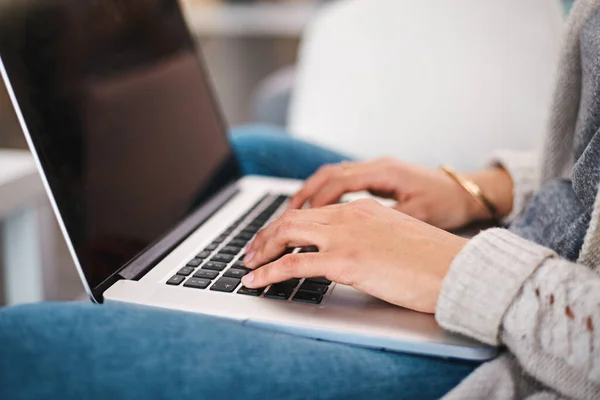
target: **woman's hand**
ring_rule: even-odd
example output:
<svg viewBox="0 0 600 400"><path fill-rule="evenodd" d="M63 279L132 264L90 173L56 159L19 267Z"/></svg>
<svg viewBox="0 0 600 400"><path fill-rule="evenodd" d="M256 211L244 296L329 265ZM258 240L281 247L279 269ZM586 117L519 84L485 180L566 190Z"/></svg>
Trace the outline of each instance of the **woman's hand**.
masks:
<svg viewBox="0 0 600 400"><path fill-rule="evenodd" d="M361 200L352 203L305 210L289 210L259 233L248 248L244 262L247 267L255 270L241 280L249 288L259 288L293 278L314 277L323 276L332 281L347 285L391 303L423 312L434 313L443 280L453 259L465 245L466 240L382 205L373 200ZM289 254L277 259L288 247L318 246L319 253Z"/></svg>
<svg viewBox="0 0 600 400"><path fill-rule="evenodd" d="M397 200L396 209L415 218L443 229L455 229L476 221L493 219L470 194L443 172L415 165L403 163L391 158L384 158L369 162L344 163L324 166L306 181L302 189L292 197L289 204L292 209L300 208L306 203L315 208L337 202L343 194L365 190L382 197L391 198ZM467 177L479 184L500 212L508 213L512 207L512 183L508 174L500 167ZM492 194L486 192L487 187L493 190Z"/></svg>

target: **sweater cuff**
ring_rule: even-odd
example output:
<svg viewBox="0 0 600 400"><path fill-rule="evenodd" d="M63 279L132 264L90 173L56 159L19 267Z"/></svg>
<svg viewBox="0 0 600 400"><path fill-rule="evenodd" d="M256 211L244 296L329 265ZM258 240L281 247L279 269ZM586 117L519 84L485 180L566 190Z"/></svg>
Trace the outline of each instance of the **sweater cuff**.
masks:
<svg viewBox="0 0 600 400"><path fill-rule="evenodd" d="M522 214L539 186L539 161L537 153L533 152L525 152L502 150L494 153L490 164L503 167L509 174L513 182L513 207L511 212L502 222L507 225L517 217Z"/></svg>
<svg viewBox="0 0 600 400"><path fill-rule="evenodd" d="M457 332L491 345L499 345L499 334L504 316L511 304L518 294L524 282L547 258L554 257L555 253L551 250L528 241L503 229L496 228L485 231L474 237L455 258L443 283L436 309L436 319L441 326L450 331Z"/></svg>

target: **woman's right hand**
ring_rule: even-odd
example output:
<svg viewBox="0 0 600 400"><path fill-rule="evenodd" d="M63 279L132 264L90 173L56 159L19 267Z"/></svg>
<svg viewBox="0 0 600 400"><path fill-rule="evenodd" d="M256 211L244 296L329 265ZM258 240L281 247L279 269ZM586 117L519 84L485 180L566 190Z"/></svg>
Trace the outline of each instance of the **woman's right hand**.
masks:
<svg viewBox="0 0 600 400"><path fill-rule="evenodd" d="M368 162L347 162L324 166L306 181L302 189L293 196L289 203L290 208L300 208L307 203L311 207L319 207L337 202L343 194L366 190L377 196L394 199L397 203L394 208L413 217L443 229L453 229L462 227L472 222L492 219L491 215L467 192L444 172L398 161L391 158L384 158ZM500 212L507 214L512 207L512 182L509 175L502 168L496 168L468 177L478 183L486 195L496 206ZM488 195L485 188L490 186L493 196Z"/></svg>

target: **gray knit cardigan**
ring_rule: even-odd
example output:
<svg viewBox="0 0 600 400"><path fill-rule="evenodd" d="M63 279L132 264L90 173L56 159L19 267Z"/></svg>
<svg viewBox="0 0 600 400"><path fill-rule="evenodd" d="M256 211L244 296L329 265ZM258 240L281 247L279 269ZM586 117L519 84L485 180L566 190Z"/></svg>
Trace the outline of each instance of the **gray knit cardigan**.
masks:
<svg viewBox="0 0 600 400"><path fill-rule="evenodd" d="M600 399L600 192L596 197L591 221L577 264L561 259L551 250L525 240L503 229L492 229L475 236L455 259L445 280L436 310L436 319L445 329L463 334L489 344L506 346L507 352L494 360L484 364L447 395L446 399L546 399L565 398ZM548 132L540 163L536 162L532 154L501 152L496 159L510 172L514 182L514 209L509 219L522 213L532 196L541 184L555 178L568 177L573 166L572 151L581 94L582 79L580 49L580 32L585 22L600 5L600 0L577 0L569 18L558 73L558 80Z"/></svg>

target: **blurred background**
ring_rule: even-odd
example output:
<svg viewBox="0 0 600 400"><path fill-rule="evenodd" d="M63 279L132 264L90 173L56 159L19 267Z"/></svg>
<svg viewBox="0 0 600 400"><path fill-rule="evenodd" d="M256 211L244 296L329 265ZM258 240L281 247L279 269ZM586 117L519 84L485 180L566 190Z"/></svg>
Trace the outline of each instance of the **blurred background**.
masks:
<svg viewBox="0 0 600 400"><path fill-rule="evenodd" d="M551 94L552 72L557 59L563 18L574 2L557 0L507 1L511 6L498 6L496 1L465 2L457 10L456 1L437 1L371 0L181 0L190 29L204 58L229 125L260 123L287 127L293 134L328 145L333 143L360 157L374 157L391 146L389 134L364 140L366 131L390 132L389 118L396 118L396 110L414 108L420 93L435 92L438 103L478 103L477 91L481 83L497 88L497 101L481 105L476 125L467 127L448 116L443 129L460 131L458 142L472 143L469 132L481 131L483 126L498 126L498 132L514 131L517 135L525 130L541 134L545 110ZM78 276L44 194L4 86L0 81L0 209L1 229L0 305L45 300L71 300L85 297ZM414 109L395 125L400 132L404 122L407 126L422 125L422 109ZM440 71L429 66L440 65L439 60L446 60L444 70L451 78L438 81L417 78L428 73L440 78ZM485 140L489 148L506 143L507 137L492 132ZM475 82L465 65L491 72ZM426 163L448 158L441 150L416 161ZM483 117L498 110L500 100L502 123L491 123ZM472 80L473 90L456 91L459 79ZM440 41L441 30L456 29L457 35ZM394 153L399 157L408 157L415 153L405 140L406 154ZM423 138L430 131L440 131L440 125L423 128ZM519 95L508 99L512 86L519 87ZM535 76L529 93L520 89ZM411 42L415 50L411 59L401 59L400 54L411 54ZM422 107L428 110L437 105L427 100ZM344 131L343 137L328 134L335 131ZM457 114L456 109L446 107L449 114ZM399 92L411 94L397 99ZM385 105L377 100L386 97ZM427 7L439 12L428 12Z"/></svg>

